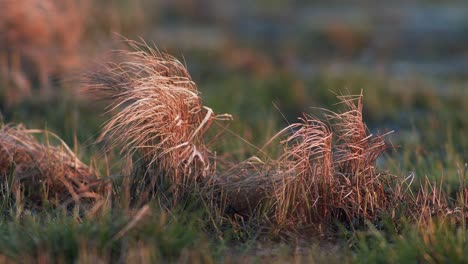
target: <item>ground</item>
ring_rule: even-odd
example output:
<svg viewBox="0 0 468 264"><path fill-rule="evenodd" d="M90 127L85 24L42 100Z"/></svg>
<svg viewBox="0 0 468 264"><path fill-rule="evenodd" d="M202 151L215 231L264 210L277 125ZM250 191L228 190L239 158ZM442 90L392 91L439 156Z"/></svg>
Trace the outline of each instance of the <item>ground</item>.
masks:
<svg viewBox="0 0 468 264"><path fill-rule="evenodd" d="M120 1L108 17L121 17L117 22L96 17L93 29L86 32L83 56L117 46L110 41L115 30L129 37L143 36L185 63L197 86L203 103L219 114L230 113L233 121L215 122L205 137L217 139L207 145L220 160L219 170L252 157L276 156L280 150L273 147L266 147L267 155L258 150L279 131L293 122L304 112L320 116L322 108L339 111L336 94L364 94L363 119L372 134L391 132L384 141L390 146L376 162L377 169L395 176L397 181L412 184L405 191L416 198L422 190L428 204L445 203L450 207L429 213L429 218L389 212L376 221L364 221L355 225L337 221L332 232L277 232L263 222L250 221L235 212L215 212L194 193L175 205L163 194L140 203L132 194L127 176L139 174L131 168L138 162L120 154L118 148L105 153L105 144L96 142L109 115L105 115L107 102L77 91L85 86L80 78L64 78L53 83L57 95L47 98L30 96L13 105L3 93L0 104L3 123L20 123L30 129L48 129L62 138L80 160L96 169L99 178L111 182L105 203L65 207L58 206L52 201L31 208L24 197L15 197L11 188L12 179L5 174L0 185L0 262L138 262L258 262L262 263L305 262L463 263L467 251L467 197L468 94L463 45L467 40L457 29L466 27L466 21L452 8L464 10L465 4L442 5L437 9L430 2L412 6L402 5L404 23L398 28L387 22L372 23L376 18L365 14L364 9L350 6L340 20L334 19L342 10L336 6L299 8L291 7L279 1L267 8L239 6L230 12L213 3L207 14L193 11L198 7L185 8L181 0L176 4L164 3L167 12L157 15L146 15L142 21L131 17L145 10L140 7L122 8L130 3ZM425 15L432 17L436 27L427 29L420 20ZM238 21L235 13L244 8L251 10L245 21ZM282 20L303 26L292 32L284 28ZM379 10L389 19L397 13L383 7ZM412 46L411 38L418 33L422 44ZM38 136L38 141L48 146L49 138ZM110 57L96 55L97 64ZM286 10L287 15L278 16L279 10ZM426 39L439 33L434 41ZM224 36L226 27L232 35ZM212 14L223 14L224 20ZM98 45L104 38L108 44ZM86 66L82 73L94 68Z"/></svg>

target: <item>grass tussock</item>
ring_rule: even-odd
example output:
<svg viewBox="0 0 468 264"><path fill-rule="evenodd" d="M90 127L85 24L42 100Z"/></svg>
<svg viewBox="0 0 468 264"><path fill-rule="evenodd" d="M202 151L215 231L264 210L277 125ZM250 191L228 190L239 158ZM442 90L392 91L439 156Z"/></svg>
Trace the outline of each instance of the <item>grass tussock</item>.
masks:
<svg viewBox="0 0 468 264"><path fill-rule="evenodd" d="M246 215L257 214L258 209L262 207L268 218L278 229L291 230L309 229L324 231L328 230L338 222L351 226L361 225L366 221L376 221L395 207L398 193L392 189L393 176L376 169L376 160L387 148L383 135L371 135L362 119L362 95L358 96L343 96L339 97L346 110L340 113L326 111L324 121L314 116L306 114L296 123L290 125L278 133L274 138L281 138L283 152L278 159L267 164L256 162L258 166L251 170L249 174L237 174L237 179L223 186L228 197L237 194L244 199L229 199L229 205Z"/></svg>
<svg viewBox="0 0 468 264"><path fill-rule="evenodd" d="M29 130L20 125L16 126L3 125L0 129L0 175L2 196L5 202L10 198L16 199L16 204L25 204L29 207L41 206L47 203L66 206L86 201L94 201L102 197L100 193L95 171L79 160L63 141L52 133L40 130ZM44 135L47 145L42 144L33 136L37 134ZM59 145L50 145L51 141L58 141Z"/></svg>
<svg viewBox="0 0 468 264"><path fill-rule="evenodd" d="M204 142L205 133L215 119L229 118L228 115L216 116L212 109L203 105L196 86L184 65L174 57L160 52L148 46L133 42L128 42L133 50L120 52L123 62L106 65L103 70L90 74L88 80L90 91L110 101L108 114L112 116L105 126L99 140L106 140L111 148L119 148L121 154L137 157L137 161L143 162L144 174L150 173L152 178L149 183L152 187L159 181L169 180L170 184L177 187L173 190L183 189L203 180L208 176L213 174L215 169L211 155Z"/></svg>
<svg viewBox="0 0 468 264"><path fill-rule="evenodd" d="M351 228L366 226L368 222L377 223L388 217L405 216L420 222L433 216L435 210L447 214L450 210L446 202L447 196L428 186L413 194L405 181L398 181L396 177L377 168L377 160L388 148L384 135L372 135L363 120L363 96L337 96L344 111L338 112L323 110L323 119L307 114L275 135L268 145L279 139L280 156L266 161L253 157L243 162L217 168L215 164L231 164L230 160L217 160L205 144L205 133L215 119L227 119L227 115L216 116L211 109L203 105L197 88L183 64L173 57L136 42L129 42L133 51L120 51L122 62L108 64L99 71L89 75L87 80L91 92L109 101L108 114L112 117L104 127L100 140L108 142L109 149L119 149L121 154L132 157L135 167L131 179L131 196L147 201L157 188L169 186L170 193L176 197L197 197L213 211L212 219L216 222L227 217L231 223L267 227L277 232L290 231L297 233L306 230L322 233L334 230L339 223ZM167 198L165 192L159 192L159 198Z"/></svg>

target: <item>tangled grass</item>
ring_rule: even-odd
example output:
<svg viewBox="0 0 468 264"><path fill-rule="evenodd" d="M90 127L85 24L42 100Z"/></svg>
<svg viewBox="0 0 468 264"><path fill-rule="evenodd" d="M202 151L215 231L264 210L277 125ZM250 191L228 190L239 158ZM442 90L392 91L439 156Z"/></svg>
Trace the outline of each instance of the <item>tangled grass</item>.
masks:
<svg viewBox="0 0 468 264"><path fill-rule="evenodd" d="M363 95L353 96L337 96L344 111L336 112L324 110L323 119L306 113L295 123L278 132L268 144L280 139L281 155L275 159L264 161L254 157L218 171L215 165L217 161L205 144L205 133L216 119L228 119L228 115L215 115L211 109L203 105L197 88L183 64L173 57L143 44L128 42L133 51L120 51L122 62L109 64L89 76L87 81L91 92L109 101L108 113L111 117L104 127L100 140L107 141L109 149L119 149L122 155L133 157L134 163L142 165L133 170L131 187L133 197L148 197L148 188L153 192L168 184L170 193L177 198L195 192L213 212L213 218L231 218L238 221L271 227L275 232L312 230L323 233L336 228L337 222L349 227L361 227L367 222L377 222L388 216L395 217L401 202L405 202L406 210L400 214L411 216L416 211L419 216L428 214L423 211L433 211L435 206L442 208L441 202L428 205L430 192L421 191L413 196L396 177L378 169L376 165L377 160L388 148L384 135L372 135L363 121ZM225 164L231 161L219 160ZM159 192L164 197L166 192Z"/></svg>
<svg viewBox="0 0 468 264"><path fill-rule="evenodd" d="M51 203L55 206L66 206L88 201L94 201L102 198L102 185L97 179L95 171L80 161L76 156L61 139L51 132L39 130L29 130L21 126L2 125L0 129L0 169L1 191L4 198L3 202L7 202L8 197L16 199L16 203L20 205L20 200L24 201L25 205L29 207L37 207ZM33 135L42 134L47 141L46 145L41 144ZM53 141L58 141L59 145L48 145Z"/></svg>
<svg viewBox="0 0 468 264"><path fill-rule="evenodd" d="M296 231L307 229L319 230L323 233L333 227L338 222L351 226L361 225L365 221L375 221L394 208L399 194L393 190L394 177L384 172L378 171L375 164L377 159L387 148L383 135L371 135L362 120L362 95L357 96L343 96L339 97L346 110L341 113L326 111L324 121L314 116L306 114L297 123L289 125L277 134L271 141L279 138L284 150L278 159L268 162L246 162L241 166L236 166L232 177L220 176L220 185L228 200L227 205L248 218L258 218L259 213L267 216L268 221L279 231L283 230Z"/></svg>
<svg viewBox="0 0 468 264"><path fill-rule="evenodd" d="M324 121L306 114L299 123L291 125L286 129L295 131L282 142L285 147L284 153L279 160L279 165L285 167L286 175L291 175L281 186L276 196L279 202L276 209L277 219L281 223L289 219L294 222L315 223L319 225L320 229L337 221L343 222L349 225L362 224L365 220L374 221L394 207L395 193L390 190L392 176L380 171L376 168L376 160L385 150L387 146L382 135L371 135L362 119L362 95L357 96L340 96L339 99L345 108L345 112L337 113L327 111Z"/></svg>
<svg viewBox="0 0 468 264"><path fill-rule="evenodd" d="M468 193L463 180L455 202L438 186L427 181L417 191L413 191L408 178L403 180L377 168L377 160L389 147L385 141L385 135L372 135L363 120L363 95L338 97L342 111L334 112L323 109L321 117L305 114L292 124L277 133L267 144L279 149L277 157L264 161L254 157L239 163L217 158L205 143L206 132L216 120L230 119L230 115L216 115L212 109L203 105L198 91L185 66L175 58L143 44L129 41L131 51L119 51L121 62L107 64L87 76L86 82L89 92L108 102L107 113L110 117L98 140L106 142L108 151L118 150L122 156L130 158L133 170L120 187L122 197L128 186L131 207L145 206L151 198L166 199L174 205L187 198L196 200L197 205L208 209L210 220L218 233L226 221L234 226L246 229L250 227L270 230L275 234L316 232L323 234L336 230L338 224L353 228L363 227L367 223L380 223L384 218L399 219L404 216L418 223L427 223L435 215L453 215L456 223L466 222ZM79 161L63 142L54 147L41 145L31 134L44 132L17 127L3 126L1 131L0 172L4 179L2 192L10 192L16 197L19 192L34 201L54 200L57 204L78 203L84 199L97 200L105 195L105 190L96 179L94 171ZM221 163L232 165L216 166ZM9 180L12 174L14 181Z"/></svg>
<svg viewBox="0 0 468 264"><path fill-rule="evenodd" d="M88 79L90 91L110 101L108 113L113 116L104 127L100 140L107 140L110 148L121 148L120 153L134 157L143 162L144 174L152 170L149 186L154 186L159 181L169 180L169 183L175 187L174 192L187 188L213 174L215 169L209 151L204 143L204 136L206 131L215 119L222 119L229 118L229 114L216 116L211 108L203 106L196 86L183 64L173 57L151 48L147 45L134 42L128 42L134 51L123 51L119 53L125 61L117 64L107 64L102 71L91 74Z"/></svg>
<svg viewBox="0 0 468 264"><path fill-rule="evenodd" d="M432 183L426 178L421 185L415 188L412 184L412 176L400 181L398 177L377 169L376 161L390 146L384 141L387 134L377 135L371 134L363 121L363 94L355 96L337 96L345 110L341 112L333 112L323 109L324 115L323 119L307 114L300 118L298 123L292 124L280 131L271 141L279 138L284 150L277 160L263 162L257 159L252 159L235 166L228 173L220 174L219 188L226 198L226 206L244 221L253 220L263 226L268 226L275 234L291 233L295 234L314 233L325 234L337 229L337 224L352 228L360 228L369 223L380 225L383 219L401 220L408 219L423 226L432 223L435 216L446 221L464 225L468 220L467 191L465 184L466 167L464 172L460 171L460 186L455 199L445 192L441 184Z"/></svg>

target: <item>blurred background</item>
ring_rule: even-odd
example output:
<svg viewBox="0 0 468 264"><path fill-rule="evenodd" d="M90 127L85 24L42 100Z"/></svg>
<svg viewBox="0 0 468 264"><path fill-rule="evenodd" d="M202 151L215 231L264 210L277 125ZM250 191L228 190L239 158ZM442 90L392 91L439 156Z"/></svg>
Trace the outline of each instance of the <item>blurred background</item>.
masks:
<svg viewBox="0 0 468 264"><path fill-rule="evenodd" d="M94 65L112 60L111 50L124 48L123 39L144 40L173 55L185 63L198 86L205 104L218 113L231 113L235 118L228 129L244 139L222 140L220 146L213 146L223 155L233 155L240 159L256 152L245 141L260 146L286 124L293 122L303 112L316 113L311 107L337 108L335 95L364 92L365 101L364 116L372 132L395 130L392 140L396 146L410 146L411 152L447 157L446 143L451 141L454 155L463 161L466 157L468 125L468 1L386 1L228 0L102 0L98 1L58 0L0 0L0 17L1 81L0 110L6 122L21 122L34 127L52 129L86 156L102 124L104 107L80 94L79 75L92 69ZM415 161L410 152L402 155L401 160Z"/></svg>

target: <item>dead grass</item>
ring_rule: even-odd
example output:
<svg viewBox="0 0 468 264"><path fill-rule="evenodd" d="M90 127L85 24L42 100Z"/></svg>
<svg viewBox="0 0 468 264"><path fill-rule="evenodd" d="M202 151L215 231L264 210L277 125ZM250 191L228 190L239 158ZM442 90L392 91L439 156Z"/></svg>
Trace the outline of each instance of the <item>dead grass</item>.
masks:
<svg viewBox="0 0 468 264"><path fill-rule="evenodd" d="M133 50L120 52L122 62L109 64L89 76L87 81L91 92L109 101L108 114L112 116L104 127L100 140L107 140L109 149L119 149L121 154L132 158L135 164L143 164L134 170L130 184L132 190L130 196L139 197L146 201L151 198L147 189L154 190L169 183L169 190L177 198L196 189L204 204L213 211L212 222L226 217L234 224L266 226L276 233L285 231L297 234L306 230L323 234L335 229L339 222L350 228L363 226L369 222L376 223L387 217L395 218L403 215L420 222L433 216L435 210L448 215L450 211L443 195L428 184L414 195L405 181L398 181L396 177L375 167L377 160L388 148L383 135L372 135L363 121L363 95L351 96L337 96L344 111L334 112L322 109L323 118L306 114L293 124L280 131L267 145L279 139L282 153L278 158L263 161L255 156L243 162L223 167L228 168L217 172L216 162L228 164L232 161L223 160L217 161L204 142L205 133L215 119L228 119L228 115L216 116L210 108L203 106L197 88L183 64L170 56L143 44L128 42ZM159 191L160 198L167 194Z"/></svg>
<svg viewBox="0 0 468 264"><path fill-rule="evenodd" d="M276 162L281 181L274 177L272 183L273 214L269 217L275 220L276 228L299 233L305 229L318 231L322 234L334 229L336 222L351 228L358 228L370 223L378 224L383 218L390 218L396 221L402 217L407 218L423 226L429 224L435 218L460 224L466 223L467 215L465 177L467 171L460 172L460 188L454 198L444 191L443 182L431 183L427 178L415 191L411 190L412 186L405 181L398 181L399 178L377 168L376 161L389 148L384 139L385 135L372 135L363 121L362 113L363 107L362 94L357 96L337 96L345 110L337 113L325 110L323 121L316 117L305 114L300 122L289 126L279 133L276 137L283 137L282 143L284 147L284 153Z"/></svg>
<svg viewBox="0 0 468 264"><path fill-rule="evenodd" d="M0 129L0 177L2 185L1 192L6 201L10 196L16 199L16 203L20 204L23 202L28 206L34 207L43 205L46 201L55 205L65 206L86 201L94 201L101 198L101 187L94 170L82 163L63 141L51 132L39 130L29 130L20 125L16 126L3 125ZM33 136L38 133L44 136L47 144L43 145ZM49 145L53 141L58 141L58 145Z"/></svg>
<svg viewBox="0 0 468 264"><path fill-rule="evenodd" d="M418 224L418 226L424 227L430 225L435 221L449 222L456 225L465 226L468 220L468 191L463 182L453 197L445 191L445 187L443 182L431 182L426 176L416 192L408 192L403 202L407 207L405 213L407 217L408 217Z"/></svg>
<svg viewBox="0 0 468 264"><path fill-rule="evenodd" d="M132 51L124 51L120 52L123 62L116 64L108 64L99 72L90 74L87 81L91 92L98 95L102 98L110 100L108 112L111 117L105 126L99 140L106 140L111 148L119 148L121 154L135 157L143 162L144 174L150 173L150 180L147 184L151 186L168 179L176 194L180 188L185 189L213 174L215 169L210 153L204 143L204 136L206 131L215 119L229 118L228 115L216 116L211 108L203 106L196 86L183 64L173 57L153 49L147 45L129 41Z"/></svg>
<svg viewBox="0 0 468 264"><path fill-rule="evenodd" d="M362 95L358 96L343 96L339 97L346 110L340 113L327 111L323 121L316 117L306 114L295 123L280 131L272 140L280 138L284 153L276 160L264 163L260 161L244 163L233 168L234 172L221 175L217 180L227 198L227 207L231 207L246 219L254 215L258 216L258 209L262 208L261 214L265 215L277 231L298 231L306 229L325 232L334 227L337 221L351 227L361 225L366 221L376 221L396 207L397 192L393 191L394 177L384 172L378 171L375 164L378 157L385 151L386 147L383 136L370 134L362 119Z"/></svg>

